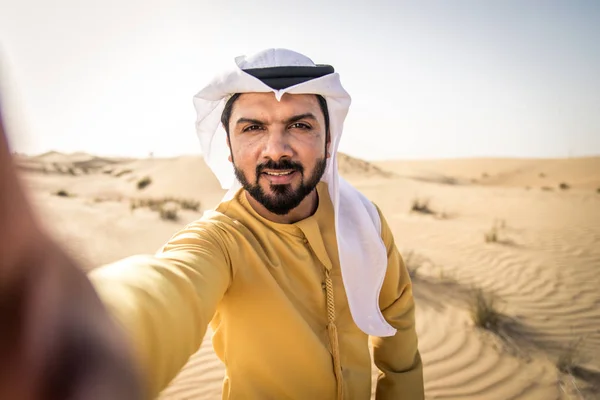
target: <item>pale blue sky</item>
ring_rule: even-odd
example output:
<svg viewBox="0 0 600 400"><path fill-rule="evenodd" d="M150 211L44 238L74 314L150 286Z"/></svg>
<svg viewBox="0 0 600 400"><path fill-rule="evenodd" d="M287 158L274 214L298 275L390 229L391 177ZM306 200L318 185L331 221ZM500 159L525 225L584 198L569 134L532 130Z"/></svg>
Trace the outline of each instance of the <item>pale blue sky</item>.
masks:
<svg viewBox="0 0 600 400"><path fill-rule="evenodd" d="M20 127L19 135L12 134L11 141L15 151L37 153L52 149L69 152L82 150L99 154L146 156L151 150L157 155L201 153L194 127L193 95L223 66L232 65L234 57L270 47L284 47L302 52L318 63L333 64L353 99L340 150L365 159L462 157L484 156L559 157L600 154L600 1L363 1L284 1L113 0L95 1L83 0L0 0L0 47L6 110L12 127Z"/></svg>

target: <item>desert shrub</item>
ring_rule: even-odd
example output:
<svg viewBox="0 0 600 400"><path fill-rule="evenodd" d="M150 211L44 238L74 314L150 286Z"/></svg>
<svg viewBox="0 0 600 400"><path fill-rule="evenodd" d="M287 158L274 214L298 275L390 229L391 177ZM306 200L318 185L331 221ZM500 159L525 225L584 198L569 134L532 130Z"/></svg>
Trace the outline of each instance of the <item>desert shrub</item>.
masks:
<svg viewBox="0 0 600 400"><path fill-rule="evenodd" d="M507 233L509 229L508 229L506 220L502 219L495 219L490 229L483 233L484 241L486 243L496 243L507 246L518 246L516 242Z"/></svg>
<svg viewBox="0 0 600 400"><path fill-rule="evenodd" d="M430 201L428 200L430 199L425 199L415 198L412 202L411 208L411 212L416 212L426 214L434 214L434 213L429 206Z"/></svg>
<svg viewBox="0 0 600 400"><path fill-rule="evenodd" d="M146 187L152 183L152 181L150 177L146 176L147 177L144 177L137 182L137 188L140 190L144 189Z"/></svg>
<svg viewBox="0 0 600 400"><path fill-rule="evenodd" d="M182 208L183 209L187 210L198 211L200 207L200 202L192 199L176 199L173 201L176 201Z"/></svg>
<svg viewBox="0 0 600 400"><path fill-rule="evenodd" d="M165 197L163 198L144 198L130 199L130 207L132 211L138 208L142 208L146 207L154 211L160 211L160 208L164 206L167 203L171 203L178 204L182 209L187 210L198 211L201 205L200 201L192 199L185 199L169 197Z"/></svg>
<svg viewBox="0 0 600 400"><path fill-rule="evenodd" d="M127 169L120 171L115 174L114 176L116 177L120 177L126 174L128 174L134 172L130 169Z"/></svg>
<svg viewBox="0 0 600 400"><path fill-rule="evenodd" d="M497 331L500 323L501 315L497 308L497 302L495 296L489 294L485 294L481 289L476 289L473 293L470 302L470 311L473 322L475 326L495 332Z"/></svg>
<svg viewBox="0 0 600 400"><path fill-rule="evenodd" d="M539 174L540 179L541 178L545 178L546 176L546 174L542 172L540 173Z"/></svg>
<svg viewBox="0 0 600 400"><path fill-rule="evenodd" d="M130 206L132 210L139 208L147 207L153 211L158 211L161 205L165 203L168 200L162 199L143 198L139 199L130 199Z"/></svg>
<svg viewBox="0 0 600 400"><path fill-rule="evenodd" d="M546 186L542 186L541 189L543 191L553 191L554 189L552 187Z"/></svg>
<svg viewBox="0 0 600 400"><path fill-rule="evenodd" d="M486 243L495 243L500 242L500 231L506 229L507 225L506 220L502 219L495 219L492 227L488 231L484 233L484 239Z"/></svg>
<svg viewBox="0 0 600 400"><path fill-rule="evenodd" d="M563 182L559 184L559 188L562 190L568 190L570 188L570 184L569 186L568 184Z"/></svg>
<svg viewBox="0 0 600 400"><path fill-rule="evenodd" d="M53 193L57 196L64 197L71 197L72 195L67 191L63 189L61 189Z"/></svg>
<svg viewBox="0 0 600 400"><path fill-rule="evenodd" d="M158 211L161 219L166 220L170 220L174 221L178 220L178 207L173 203L165 203L158 208Z"/></svg>
<svg viewBox="0 0 600 400"><path fill-rule="evenodd" d="M416 255L413 250L408 250L410 251L405 252L403 256L403 260L410 277L412 278L416 278L418 273L419 268L421 268L423 264L423 258Z"/></svg>
<svg viewBox="0 0 600 400"><path fill-rule="evenodd" d="M486 243L494 243L498 242L499 239L498 228L495 224L490 230L484 233L484 239Z"/></svg>
<svg viewBox="0 0 600 400"><path fill-rule="evenodd" d="M581 345L582 337L577 340L572 342L567 346L561 349L556 362L556 367L560 372L568 374L572 374L577 366L577 359L579 358L579 354L578 350L580 343Z"/></svg>

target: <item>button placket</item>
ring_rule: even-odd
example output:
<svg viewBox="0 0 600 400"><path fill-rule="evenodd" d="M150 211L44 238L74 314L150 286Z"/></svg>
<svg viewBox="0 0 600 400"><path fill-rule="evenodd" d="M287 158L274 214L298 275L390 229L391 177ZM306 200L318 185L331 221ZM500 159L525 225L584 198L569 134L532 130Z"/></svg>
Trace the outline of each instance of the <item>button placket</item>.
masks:
<svg viewBox="0 0 600 400"><path fill-rule="evenodd" d="M320 284L325 295L326 303L326 312L328 322L326 326L327 331L332 354L334 373L336 381L337 400L342 400L344 395L343 390L343 372L342 372L338 333L335 321L335 300L333 286L333 281L330 274L332 267L331 263L325 250L324 245L318 238L314 238L315 242L311 244L305 234L302 240L304 244L314 255L321 265L324 275L324 281Z"/></svg>

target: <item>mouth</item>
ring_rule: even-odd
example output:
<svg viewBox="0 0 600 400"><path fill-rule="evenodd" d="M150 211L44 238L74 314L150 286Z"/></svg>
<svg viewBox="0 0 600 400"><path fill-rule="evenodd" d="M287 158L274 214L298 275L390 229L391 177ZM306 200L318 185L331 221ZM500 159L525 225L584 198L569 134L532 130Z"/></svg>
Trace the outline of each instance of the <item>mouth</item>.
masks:
<svg viewBox="0 0 600 400"><path fill-rule="evenodd" d="M269 170L267 171L263 171L260 175L264 175L270 184L276 185L289 184L297 173L297 170Z"/></svg>
<svg viewBox="0 0 600 400"><path fill-rule="evenodd" d="M293 170L290 170L286 171L267 171L263 172L264 174L272 176L284 176L292 174L292 173L296 171Z"/></svg>

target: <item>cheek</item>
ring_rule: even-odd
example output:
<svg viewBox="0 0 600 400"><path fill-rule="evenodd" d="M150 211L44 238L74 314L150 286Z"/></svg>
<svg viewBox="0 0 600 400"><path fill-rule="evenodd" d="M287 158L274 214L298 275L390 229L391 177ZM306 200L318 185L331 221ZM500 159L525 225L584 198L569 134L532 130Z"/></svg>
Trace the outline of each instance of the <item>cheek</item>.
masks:
<svg viewBox="0 0 600 400"><path fill-rule="evenodd" d="M320 159L326 156L325 151L325 141L319 138L315 138L315 140L308 140L298 141L295 147L295 151L298 156L302 161L308 165L312 165L318 159Z"/></svg>
<svg viewBox="0 0 600 400"><path fill-rule="evenodd" d="M259 153L253 147L243 143L237 142L238 143L233 142L232 145L232 149L233 161L238 169L242 171L248 176L254 175L254 173L257 163Z"/></svg>

